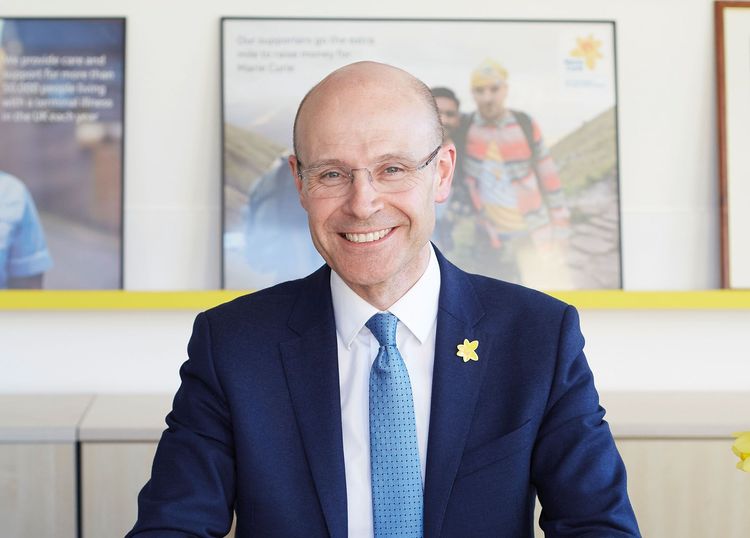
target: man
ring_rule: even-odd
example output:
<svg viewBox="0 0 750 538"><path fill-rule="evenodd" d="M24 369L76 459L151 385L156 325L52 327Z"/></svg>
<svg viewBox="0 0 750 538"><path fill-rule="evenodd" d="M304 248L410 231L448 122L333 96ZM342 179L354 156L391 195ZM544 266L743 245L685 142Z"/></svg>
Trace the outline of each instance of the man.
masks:
<svg viewBox="0 0 750 538"><path fill-rule="evenodd" d="M238 536L311 537L409 537L532 536L534 494L543 503L542 526L550 536L638 536L638 530L626 495L625 472L598 402L573 308L534 291L459 271L430 245L436 203L447 199L455 160L455 147L442 144L442 131L429 88L401 69L366 61L338 69L313 88L300 105L295 124L295 154L289 158L314 243L327 264L305 279L289 282L241 298L201 314L197 318L180 387L155 457L152 477L139 496L139 519L130 536L220 536L228 531L234 509Z"/></svg>
<svg viewBox="0 0 750 538"><path fill-rule="evenodd" d="M488 241L487 248L478 244L477 253L483 266L495 267L494 275L529 286L550 289L566 289L571 287L565 257L565 246L569 231L569 213L556 167L543 142L540 127L524 112L509 109L506 105L508 93L508 74L504 67L488 59L471 73L471 90L477 109L476 114L468 116L454 132L459 153L465 154L464 165L465 181L485 232L482 237Z"/></svg>
<svg viewBox="0 0 750 538"><path fill-rule="evenodd" d="M454 143L453 134L460 125L460 101L451 89L444 87L434 87L430 90L435 100L439 115L439 118L444 130L444 143Z"/></svg>
<svg viewBox="0 0 750 538"><path fill-rule="evenodd" d="M450 196L446 203L438 207L434 239L439 248L464 269L470 272L486 273L488 267L479 261L478 251L481 247L478 237L477 211L473 204L463 172L464 168L463 163L465 151L465 138L470 116L460 113L460 101L451 89L444 87L432 87L431 91L438 109L440 121L443 127L445 143L454 143L457 149L455 165Z"/></svg>

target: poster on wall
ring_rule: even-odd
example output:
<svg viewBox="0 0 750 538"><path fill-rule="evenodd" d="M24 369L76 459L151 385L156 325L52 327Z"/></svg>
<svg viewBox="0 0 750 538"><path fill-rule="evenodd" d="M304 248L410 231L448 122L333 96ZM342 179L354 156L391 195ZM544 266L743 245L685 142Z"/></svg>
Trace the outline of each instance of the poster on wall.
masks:
<svg viewBox="0 0 750 538"><path fill-rule="evenodd" d="M432 88L447 138L457 147L458 162L450 198L438 207L433 243L454 263L466 270L546 290L621 288L620 228L615 43L614 22L466 20L264 19L230 18L222 20L223 174L223 284L229 289L256 289L310 273L324 263L310 241L307 223L287 162L292 146L292 127L297 105L308 90L331 71L355 61L370 60L396 65L412 73Z"/></svg>
<svg viewBox="0 0 750 538"><path fill-rule="evenodd" d="M23 18L0 18L0 288L87 289L116 289L122 287L124 61L125 57L125 19Z"/></svg>
<svg viewBox="0 0 750 538"><path fill-rule="evenodd" d="M750 2L723 2L715 2L715 10L718 98L720 199L722 270L722 287L750 289L750 154L747 150L750 146L750 57Z"/></svg>

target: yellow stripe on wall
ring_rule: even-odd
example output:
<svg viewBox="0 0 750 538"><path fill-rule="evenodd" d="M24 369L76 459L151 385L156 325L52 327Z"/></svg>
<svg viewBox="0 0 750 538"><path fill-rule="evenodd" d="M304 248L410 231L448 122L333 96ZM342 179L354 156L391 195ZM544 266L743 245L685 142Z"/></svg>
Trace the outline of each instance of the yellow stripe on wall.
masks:
<svg viewBox="0 0 750 538"><path fill-rule="evenodd" d="M237 290L168 292L130 291L27 291L5 290L0 292L0 310L205 310L250 292ZM606 309L621 310L644 309L705 310L750 309L750 290L665 291L648 291L596 290L583 291L550 292L554 296L581 309Z"/></svg>

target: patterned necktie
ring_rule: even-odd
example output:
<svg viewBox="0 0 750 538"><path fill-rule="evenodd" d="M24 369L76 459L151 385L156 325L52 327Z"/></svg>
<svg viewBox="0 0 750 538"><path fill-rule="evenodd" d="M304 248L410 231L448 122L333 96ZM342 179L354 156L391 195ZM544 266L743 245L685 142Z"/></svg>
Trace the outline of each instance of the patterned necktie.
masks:
<svg viewBox="0 0 750 538"><path fill-rule="evenodd" d="M396 346L396 331L398 319L392 313L380 313L373 316L366 324L380 345L379 351L371 369L369 385L370 433L374 538L401 537L422 538L423 498L420 461L417 442L414 410L411 386L407 369L401 355Z"/></svg>

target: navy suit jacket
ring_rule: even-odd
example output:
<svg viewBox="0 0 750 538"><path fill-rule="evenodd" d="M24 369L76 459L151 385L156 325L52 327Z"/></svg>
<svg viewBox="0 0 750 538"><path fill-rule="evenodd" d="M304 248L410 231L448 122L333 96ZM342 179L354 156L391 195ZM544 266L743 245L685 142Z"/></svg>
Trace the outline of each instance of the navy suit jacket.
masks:
<svg viewBox="0 0 750 538"><path fill-rule="evenodd" d="M575 309L539 292L461 271L438 254L441 278L424 496L424 537L532 537L535 494L542 502L541 525L547 536L638 536L638 528L627 496L625 470L606 422L582 348L584 344ZM235 300L198 315L188 350L190 359L181 367L181 383L155 456L151 479L139 494L139 519L131 536L224 536L236 511L238 537L345 537L348 530L336 335L329 280L331 270L325 266L305 279L284 283ZM479 340L478 361L463 362L455 353L464 339Z"/></svg>

